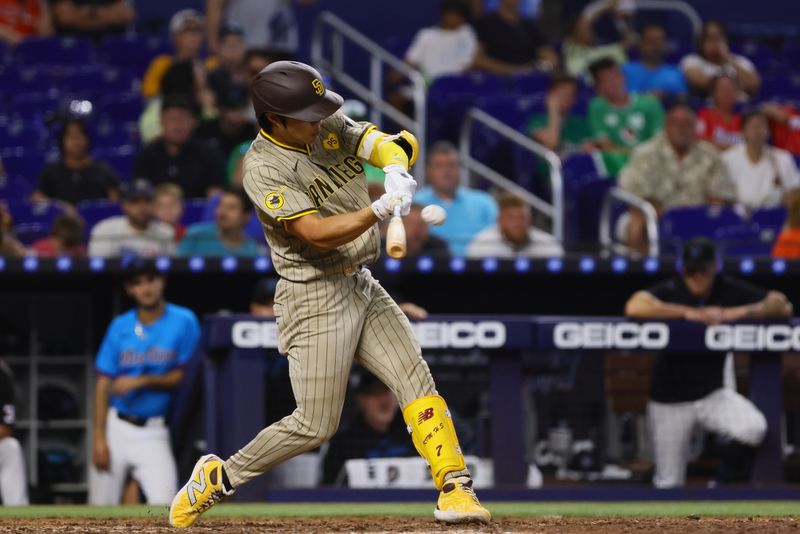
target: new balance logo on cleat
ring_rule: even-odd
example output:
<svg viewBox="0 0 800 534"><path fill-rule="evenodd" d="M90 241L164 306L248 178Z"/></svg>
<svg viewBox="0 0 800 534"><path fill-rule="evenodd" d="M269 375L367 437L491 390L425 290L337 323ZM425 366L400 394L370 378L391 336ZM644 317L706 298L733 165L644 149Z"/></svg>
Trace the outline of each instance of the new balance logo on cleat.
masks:
<svg viewBox="0 0 800 534"><path fill-rule="evenodd" d="M195 491L201 495L206 491L207 485L205 471L201 470L197 481L191 480L187 486L187 492L190 503L193 507L197 501Z"/></svg>

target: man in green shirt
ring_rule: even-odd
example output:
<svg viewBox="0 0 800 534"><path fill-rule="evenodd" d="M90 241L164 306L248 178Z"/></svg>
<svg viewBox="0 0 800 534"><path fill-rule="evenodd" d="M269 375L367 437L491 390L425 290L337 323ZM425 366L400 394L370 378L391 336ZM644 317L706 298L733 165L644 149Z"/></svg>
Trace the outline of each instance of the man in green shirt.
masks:
<svg viewBox="0 0 800 534"><path fill-rule="evenodd" d="M538 113L531 116L526 123L526 130L533 139L549 149L562 155L579 150L592 136L587 119L579 115L571 114L577 98L579 86L576 79L565 74L556 73L550 78L546 99L546 113Z"/></svg>
<svg viewBox="0 0 800 534"><path fill-rule="evenodd" d="M589 103L589 122L596 146L603 152L603 158L608 174L615 177L627 163L631 150L663 129L664 113L660 101L651 95L628 94L626 87L624 73L620 67L613 59L603 58L591 64L590 69L597 94Z"/></svg>

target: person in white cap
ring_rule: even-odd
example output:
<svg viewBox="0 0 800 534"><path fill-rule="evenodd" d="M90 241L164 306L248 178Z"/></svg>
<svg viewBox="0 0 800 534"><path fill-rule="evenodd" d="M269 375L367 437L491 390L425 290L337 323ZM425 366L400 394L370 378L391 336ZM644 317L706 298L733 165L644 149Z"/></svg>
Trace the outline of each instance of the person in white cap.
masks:
<svg viewBox="0 0 800 534"><path fill-rule="evenodd" d="M204 42L205 20L201 13L193 9L183 9L175 13L170 20L169 29L172 42L175 51L174 55L163 54L154 58L148 67L143 79L141 88L142 94L145 98L152 98L161 94L161 82L166 72L175 62L189 60L195 62L199 67L203 67L200 57Z"/></svg>

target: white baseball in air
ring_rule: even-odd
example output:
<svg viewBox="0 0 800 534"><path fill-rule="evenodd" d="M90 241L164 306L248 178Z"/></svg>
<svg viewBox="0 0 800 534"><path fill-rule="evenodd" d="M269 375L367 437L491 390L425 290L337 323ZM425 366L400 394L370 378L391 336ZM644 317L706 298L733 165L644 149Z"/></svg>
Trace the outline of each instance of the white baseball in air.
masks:
<svg viewBox="0 0 800 534"><path fill-rule="evenodd" d="M443 224L447 216L446 211L441 206L435 205L428 205L422 209L421 214L422 218L427 224L437 226Z"/></svg>

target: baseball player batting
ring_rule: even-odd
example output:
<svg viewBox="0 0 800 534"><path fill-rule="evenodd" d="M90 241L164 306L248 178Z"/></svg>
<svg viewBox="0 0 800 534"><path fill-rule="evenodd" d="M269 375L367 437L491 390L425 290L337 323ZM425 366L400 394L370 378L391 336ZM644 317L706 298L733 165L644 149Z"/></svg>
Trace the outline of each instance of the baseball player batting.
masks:
<svg viewBox="0 0 800 534"><path fill-rule="evenodd" d="M253 440L225 461L213 454L200 457L189 480L172 500L169 521L175 527L191 527L200 515L239 486L288 459L320 446L337 432L353 359L390 387L399 400L414 446L427 461L440 496L433 516L442 522L490 521L491 515L476 498L446 403L438 393L411 326L395 302L363 266L379 258L378 222L395 213L408 214L416 183L408 172L418 153L417 140L408 131L389 136L368 123L357 123L337 111L344 99L325 88L319 72L304 63L281 61L264 68L251 83L252 99L261 130L245 156L243 166L244 184L262 223L280 279L275 293L275 315L279 330L279 351L288 357L291 382L297 405L295 412L258 433ZM370 204L361 160L384 169L386 194Z"/></svg>

